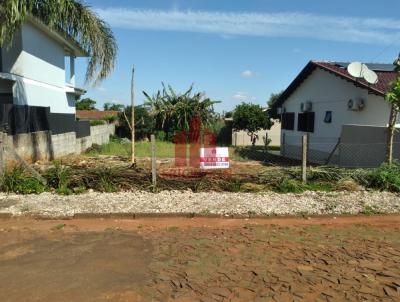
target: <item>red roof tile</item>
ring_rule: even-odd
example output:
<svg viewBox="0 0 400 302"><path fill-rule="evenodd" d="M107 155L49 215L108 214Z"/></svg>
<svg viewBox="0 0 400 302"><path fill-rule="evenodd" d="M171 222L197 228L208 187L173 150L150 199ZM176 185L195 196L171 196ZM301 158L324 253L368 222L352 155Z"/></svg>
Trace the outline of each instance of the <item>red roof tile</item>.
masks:
<svg viewBox="0 0 400 302"><path fill-rule="evenodd" d="M378 95L383 96L389 91L391 82L395 80L397 73L393 71L381 71L377 70L375 71L378 76L378 83L373 85L369 84L363 79L358 79L350 75L344 67L337 64L333 62L310 61L300 73L282 94L275 104L275 106L280 107L290 96L303 82L316 68L320 68L344 79L351 82L355 85L362 88L367 89L369 93Z"/></svg>
<svg viewBox="0 0 400 302"><path fill-rule="evenodd" d="M119 111L107 111L87 110L77 110L76 113L76 118L84 120L100 120L110 116L118 116Z"/></svg>
<svg viewBox="0 0 400 302"><path fill-rule="evenodd" d="M346 69L332 63L326 62L312 62L319 67L323 69L331 72L341 77L351 81L355 83L376 93L382 95L386 94L389 91L391 82L395 80L396 76L396 72L378 71L375 71L378 76L378 83L373 85L368 83L363 79L358 79L353 77L348 73Z"/></svg>

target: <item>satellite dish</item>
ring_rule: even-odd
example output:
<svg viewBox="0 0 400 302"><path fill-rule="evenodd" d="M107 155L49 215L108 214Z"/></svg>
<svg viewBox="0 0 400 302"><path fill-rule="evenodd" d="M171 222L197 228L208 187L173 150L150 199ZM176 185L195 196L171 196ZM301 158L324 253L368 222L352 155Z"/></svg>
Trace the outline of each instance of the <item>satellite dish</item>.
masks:
<svg viewBox="0 0 400 302"><path fill-rule="evenodd" d="M363 78L370 84L376 84L378 81L378 75L373 71L369 69L368 69L363 72Z"/></svg>
<svg viewBox="0 0 400 302"><path fill-rule="evenodd" d="M363 73L363 71L366 66L360 62L354 62L350 64L349 65L347 68L348 73L352 76L357 78L361 78Z"/></svg>
<svg viewBox="0 0 400 302"><path fill-rule="evenodd" d="M360 62L354 62L350 64L349 65L347 69L347 70L350 75L356 78L364 78L367 83L371 84L375 84L378 82L378 78L377 74L373 71L369 69L367 65Z"/></svg>

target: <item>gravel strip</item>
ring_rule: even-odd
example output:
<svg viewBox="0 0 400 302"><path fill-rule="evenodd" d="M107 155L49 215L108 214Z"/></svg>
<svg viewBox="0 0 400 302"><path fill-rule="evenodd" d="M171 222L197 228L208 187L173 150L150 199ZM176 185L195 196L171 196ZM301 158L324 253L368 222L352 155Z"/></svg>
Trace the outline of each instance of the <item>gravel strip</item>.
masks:
<svg viewBox="0 0 400 302"><path fill-rule="evenodd" d="M336 193L308 192L301 194L280 194L269 192L256 194L252 193L194 193L190 191L181 192L175 191L165 191L160 193L138 192L112 193L89 193L81 195L63 196L47 193L36 195L15 195L0 194L0 213L7 213L15 216L26 215L36 215L46 217L71 217L77 214L124 214L128 213L137 214L145 213L156 214L174 213L232 215L317 215L340 214L381 213L400 213L400 195L386 192L340 192Z"/></svg>

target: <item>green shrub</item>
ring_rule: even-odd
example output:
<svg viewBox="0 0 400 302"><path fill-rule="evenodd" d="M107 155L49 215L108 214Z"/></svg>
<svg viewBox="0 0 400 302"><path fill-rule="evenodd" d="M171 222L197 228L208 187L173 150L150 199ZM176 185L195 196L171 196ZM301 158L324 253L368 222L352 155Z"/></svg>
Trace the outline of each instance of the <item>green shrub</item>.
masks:
<svg viewBox="0 0 400 302"><path fill-rule="evenodd" d="M91 120L90 122L90 126L92 126L105 125L106 123L106 121L104 120Z"/></svg>
<svg viewBox="0 0 400 302"><path fill-rule="evenodd" d="M66 167L62 166L62 164L58 161L54 161L54 165L52 168L48 169L45 176L48 182L48 185L53 188L58 189L63 189L67 188L69 184L70 170Z"/></svg>
<svg viewBox="0 0 400 302"><path fill-rule="evenodd" d="M370 178L370 186L375 189L383 191L400 192L400 162L395 162L391 164L385 163L378 168L373 172L371 173Z"/></svg>
<svg viewBox="0 0 400 302"><path fill-rule="evenodd" d="M110 124L111 124L117 121L118 120L118 116L114 116L110 115L105 117L104 116L103 120Z"/></svg>
<svg viewBox="0 0 400 302"><path fill-rule="evenodd" d="M297 180L293 179L285 179L273 189L279 193L302 193L307 190L306 186L301 182Z"/></svg>
<svg viewBox="0 0 400 302"><path fill-rule="evenodd" d="M112 168L103 168L96 171L99 181L98 188L101 192L105 192L109 193L118 191L117 190L117 188L114 182L115 174Z"/></svg>
<svg viewBox="0 0 400 302"><path fill-rule="evenodd" d="M1 191L8 193L27 194L38 194L43 193L47 188L37 179L24 173L23 167L15 167L12 169L6 171L1 181L0 185Z"/></svg>
<svg viewBox="0 0 400 302"><path fill-rule="evenodd" d="M73 191L67 187L63 187L56 189L56 193L62 195L69 195L73 194Z"/></svg>
<svg viewBox="0 0 400 302"><path fill-rule="evenodd" d="M157 131L155 135L156 140L159 141L165 141L167 140L167 136L165 132L163 131Z"/></svg>

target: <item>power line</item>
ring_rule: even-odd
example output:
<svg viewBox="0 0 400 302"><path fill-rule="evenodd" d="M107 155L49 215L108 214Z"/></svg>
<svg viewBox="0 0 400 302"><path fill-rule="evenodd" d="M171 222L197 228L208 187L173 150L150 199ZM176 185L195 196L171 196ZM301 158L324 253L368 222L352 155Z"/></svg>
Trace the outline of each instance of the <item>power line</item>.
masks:
<svg viewBox="0 0 400 302"><path fill-rule="evenodd" d="M400 37L399 37L392 42L392 43L387 46L374 57L370 60L372 62L379 57L389 49L395 45L396 43L400 41Z"/></svg>

